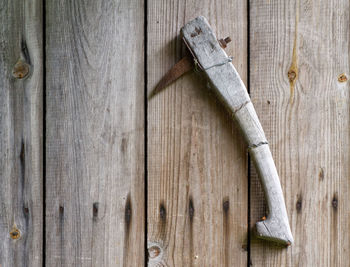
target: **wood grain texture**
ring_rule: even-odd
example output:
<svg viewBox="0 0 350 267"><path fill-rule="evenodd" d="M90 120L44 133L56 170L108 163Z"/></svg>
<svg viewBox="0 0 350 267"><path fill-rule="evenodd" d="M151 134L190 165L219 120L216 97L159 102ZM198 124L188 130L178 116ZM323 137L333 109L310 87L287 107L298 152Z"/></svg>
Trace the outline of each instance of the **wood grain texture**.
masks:
<svg viewBox="0 0 350 267"><path fill-rule="evenodd" d="M138 0L126 1L51 1L47 2L46 41L47 88L46 141L46 186L46 266L144 266L144 232L145 228L144 207L144 67L144 11L143 2Z"/></svg>
<svg viewBox="0 0 350 267"><path fill-rule="evenodd" d="M0 266L42 266L42 244L43 208L42 187L43 183L42 168L42 135L43 131L42 124L43 120L42 115L43 73L42 18L42 1L14 1L1 1L0 8L0 141Z"/></svg>
<svg viewBox="0 0 350 267"><path fill-rule="evenodd" d="M148 105L148 236L149 266L246 266L247 254L244 248L246 244L247 216L247 156L244 142L225 110L206 87L205 79L193 73L185 76L149 100ZM233 43L227 47L227 54L234 56L234 63L242 77L246 82L247 60L247 21L246 4L240 1L151 1L148 5L148 87L149 93L169 68L185 54L179 34L182 26L190 20L200 15L207 17L218 37L233 36Z"/></svg>
<svg viewBox="0 0 350 267"><path fill-rule="evenodd" d="M251 96L270 145L281 179L295 243L286 250L270 246L263 242L252 240L251 251L251 266L349 266L350 240L350 220L349 139L349 84L347 80L349 65L349 1L299 1L250 1L250 66ZM263 198L256 179L252 179L251 190L251 222L253 223L264 215Z"/></svg>

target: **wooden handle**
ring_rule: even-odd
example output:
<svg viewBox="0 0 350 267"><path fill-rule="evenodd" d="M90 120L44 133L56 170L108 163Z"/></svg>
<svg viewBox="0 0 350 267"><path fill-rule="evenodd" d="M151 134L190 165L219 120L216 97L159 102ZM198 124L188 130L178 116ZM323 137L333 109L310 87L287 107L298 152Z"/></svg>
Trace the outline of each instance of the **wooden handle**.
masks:
<svg viewBox="0 0 350 267"><path fill-rule="evenodd" d="M254 162L263 186L266 200L268 204L269 214L266 220L256 223L257 232L259 237L266 239L270 239L274 241L289 245L293 243L293 237L290 228L281 186L276 168L270 151L269 146L266 144L251 149L250 154Z"/></svg>
<svg viewBox="0 0 350 267"><path fill-rule="evenodd" d="M259 237L285 244L290 245L293 241L280 182L274 162L263 130L252 103L245 87L237 72L225 52L220 46L207 21L204 17L198 17L185 25L182 29L183 39L195 58L196 62L206 75L208 79L211 83L210 87L229 111L237 122L248 144L249 150L257 170L263 186L268 205L269 213L267 219L256 224Z"/></svg>
<svg viewBox="0 0 350 267"><path fill-rule="evenodd" d="M250 101L240 109L234 113L234 117L238 123L243 134L248 144L250 154L252 158L259 176L265 193L265 197L267 201L269 212L267 219L256 224L258 236L262 238L271 240L288 245L293 244L293 239L289 224L282 190L279 178L271 152L263 130L252 103Z"/></svg>

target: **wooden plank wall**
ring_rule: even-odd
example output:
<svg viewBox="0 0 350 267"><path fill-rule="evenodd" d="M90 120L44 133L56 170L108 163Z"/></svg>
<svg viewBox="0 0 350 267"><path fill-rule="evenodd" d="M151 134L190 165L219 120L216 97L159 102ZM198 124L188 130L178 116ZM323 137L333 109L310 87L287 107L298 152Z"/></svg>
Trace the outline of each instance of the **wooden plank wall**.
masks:
<svg viewBox="0 0 350 267"><path fill-rule="evenodd" d="M247 218L247 157L243 140L223 108L213 98L206 86L197 74L193 73L184 77L148 101L148 232L149 266L246 266L247 258L246 246ZM148 48L147 52L148 72L148 88L149 94L165 72L183 55L182 42L179 36L180 29L186 22L200 14L206 16L212 24L216 33L224 39L228 33L233 37L233 43L228 49L228 54L234 56L234 63L245 81L247 73L247 7L244 2L192 0L188 1L149 1L148 12Z"/></svg>
<svg viewBox="0 0 350 267"><path fill-rule="evenodd" d="M350 172L349 36L350 26L349 2L344 0L243 1L217 0L158 1L136 0L76 1L4 0L0 5L0 266L261 266L350 266ZM188 74L146 102L146 97L165 73L185 52L178 34L184 23L199 15L206 16L218 37L232 36L227 51L249 90L269 142L281 180L295 243L287 249L256 239L254 235L254 223L267 213L261 188L254 168L249 169L246 147L237 128L197 73Z"/></svg>
<svg viewBox="0 0 350 267"><path fill-rule="evenodd" d="M350 266L350 214L349 145L349 85L346 80L349 74L349 1L311 1L298 0L294 1L250 1L250 89L252 98L271 146L284 191L289 218L296 243L286 250L252 239L251 252L251 261L253 266ZM263 199L257 186L256 180L252 176L251 195L251 222L254 222L264 215Z"/></svg>
<svg viewBox="0 0 350 267"><path fill-rule="evenodd" d="M5 0L0 2L0 151L0 266L4 267L11 266L41 266L43 259L42 255L43 237L43 154L42 150L43 144L42 140L43 128L43 85L42 6L40 0L27 1L13 0Z"/></svg>
<svg viewBox="0 0 350 267"><path fill-rule="evenodd" d="M144 207L144 63L144 13L143 2L138 0L126 1L48 1L46 8L46 140L46 266L142 266L144 262Z"/></svg>

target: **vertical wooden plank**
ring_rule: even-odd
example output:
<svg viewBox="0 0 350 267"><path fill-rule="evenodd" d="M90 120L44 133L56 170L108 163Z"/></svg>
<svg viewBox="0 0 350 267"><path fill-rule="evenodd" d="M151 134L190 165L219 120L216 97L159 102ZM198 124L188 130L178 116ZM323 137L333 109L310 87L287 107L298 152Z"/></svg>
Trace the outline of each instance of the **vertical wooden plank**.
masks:
<svg viewBox="0 0 350 267"><path fill-rule="evenodd" d="M182 78L149 100L148 105L148 238L149 266L246 266L247 254L245 250L247 223L247 159L244 141L223 108L208 91L204 78L192 73ZM150 1L148 9L148 49L147 53L148 71L148 88L149 94L160 79L173 64L183 56L182 42L178 36L180 29L185 23L199 15L206 16L219 37L231 36L233 41L227 48L228 54L234 56L233 62L245 81L247 72L247 14L245 1L192 1Z"/></svg>
<svg viewBox="0 0 350 267"><path fill-rule="evenodd" d="M301 1L250 1L250 50L251 96L269 140L281 179L294 238L296 243L288 249L281 249L259 242L252 242L251 255L253 266L349 266L350 240L350 223L349 136L349 84L347 80L349 68L349 1ZM252 223L264 215L263 198L257 193L259 189L254 179L252 186Z"/></svg>
<svg viewBox="0 0 350 267"><path fill-rule="evenodd" d="M47 32L46 37L47 47L47 136L46 153L47 159L46 240L46 266L142 266L144 262L144 90L144 17L143 1L138 0L126 1L120 0L92 1L48 1L47 6Z"/></svg>
<svg viewBox="0 0 350 267"><path fill-rule="evenodd" d="M43 207L42 188L43 182L42 177L42 117L43 72L42 21L42 1L1 1L0 7L0 139L0 266L42 266L42 247Z"/></svg>

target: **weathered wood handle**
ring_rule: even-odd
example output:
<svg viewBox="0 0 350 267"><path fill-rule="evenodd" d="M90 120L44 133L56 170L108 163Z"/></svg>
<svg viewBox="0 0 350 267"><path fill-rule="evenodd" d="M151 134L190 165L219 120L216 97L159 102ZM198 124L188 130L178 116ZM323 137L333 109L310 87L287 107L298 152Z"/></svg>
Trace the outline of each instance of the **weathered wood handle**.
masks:
<svg viewBox="0 0 350 267"><path fill-rule="evenodd" d="M267 219L256 224L259 237L281 243L290 245L293 241L293 239L288 220L283 194L279 178L265 135L252 103L245 87L230 59L220 46L207 21L204 17L198 17L185 25L182 29L183 39L195 58L196 62L206 75L210 83L210 87L229 111L237 122L247 142L251 156L254 162L262 184L264 189L269 211Z"/></svg>
<svg viewBox="0 0 350 267"><path fill-rule="evenodd" d="M268 144L266 144L251 149L250 154L254 162L262 184L264 188L265 196L268 204L269 214L266 220L262 221L256 223L257 232L260 237L265 239L269 239L288 245L293 244L293 237L290 228L281 186L278 175Z"/></svg>

